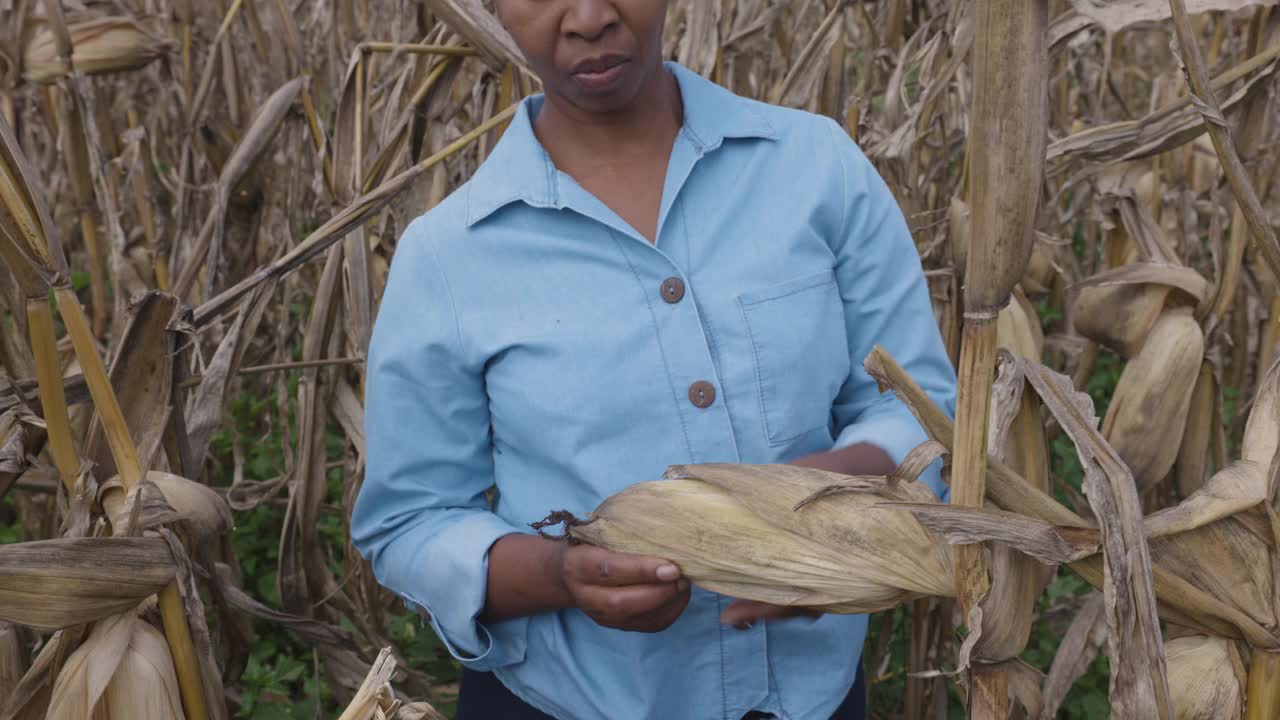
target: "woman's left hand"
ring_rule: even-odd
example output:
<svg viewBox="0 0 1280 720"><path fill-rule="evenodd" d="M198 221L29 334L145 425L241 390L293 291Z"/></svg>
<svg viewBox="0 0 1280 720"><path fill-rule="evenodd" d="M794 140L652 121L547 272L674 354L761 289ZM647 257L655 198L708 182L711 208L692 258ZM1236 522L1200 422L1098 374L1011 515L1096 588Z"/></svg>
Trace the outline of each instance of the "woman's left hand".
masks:
<svg viewBox="0 0 1280 720"><path fill-rule="evenodd" d="M779 605L750 600L736 599L728 606L721 615L720 619L722 624L729 625L743 629L758 621L779 619L795 617L807 617L815 620L823 615L821 611L811 608Z"/></svg>

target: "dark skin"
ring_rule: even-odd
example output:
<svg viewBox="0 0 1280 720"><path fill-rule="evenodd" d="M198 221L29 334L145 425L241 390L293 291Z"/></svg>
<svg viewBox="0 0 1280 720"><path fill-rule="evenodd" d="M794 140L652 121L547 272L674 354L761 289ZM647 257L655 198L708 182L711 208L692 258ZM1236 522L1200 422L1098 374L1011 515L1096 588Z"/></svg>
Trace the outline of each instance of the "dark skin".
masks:
<svg viewBox="0 0 1280 720"><path fill-rule="evenodd" d="M654 243L667 163L683 117L678 85L662 65L662 33L668 4L666 0L497 0L498 16L543 84L546 101L534 122L535 133L555 164L650 241ZM524 534L511 534L501 538L490 547L486 604L480 620L493 622L565 609L579 609L602 626L632 631L657 632L672 625L688 604L691 587L675 565L664 559L626 554ZM852 475L884 475L896 468L886 452L875 445L863 443L838 450L817 453L792 460L792 464ZM757 621L800 616L817 617L813 611L737 599L722 613L721 622L741 627Z"/></svg>

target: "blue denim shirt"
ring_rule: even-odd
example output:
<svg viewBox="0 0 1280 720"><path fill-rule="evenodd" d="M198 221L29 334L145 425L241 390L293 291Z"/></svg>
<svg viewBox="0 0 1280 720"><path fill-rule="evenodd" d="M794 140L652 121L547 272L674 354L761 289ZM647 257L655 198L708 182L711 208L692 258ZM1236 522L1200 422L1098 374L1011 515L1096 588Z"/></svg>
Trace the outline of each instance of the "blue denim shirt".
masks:
<svg viewBox="0 0 1280 720"><path fill-rule="evenodd" d="M353 541L385 586L430 614L431 624L455 656L471 669L493 671L517 696L554 717L588 720L736 720L753 708L796 719L828 718L852 683L866 631L865 615L788 619L739 630L717 622L730 599L695 587L684 615L662 633L631 633L600 627L576 609L491 624L477 622L485 600L488 548L502 535L524 532L554 509L586 516L601 500L637 481L659 479L670 464L715 462L782 463L801 455L863 441L879 444L897 462L926 437L906 408L865 373L861 362L876 343L885 347L941 405L954 413L955 378L934 320L919 257L900 210L878 174L844 131L828 118L741 98L673 62L685 115L669 159L655 245L554 165L531 129L543 97L528 97L489 157L467 183L406 228L396 250L369 351L366 407L367 469L350 525ZM714 402L695 406L688 389L699 380L712 384ZM670 277L682 281L684 296L670 303L661 288ZM936 463L922 479L943 494ZM484 491L497 485L492 506Z"/></svg>

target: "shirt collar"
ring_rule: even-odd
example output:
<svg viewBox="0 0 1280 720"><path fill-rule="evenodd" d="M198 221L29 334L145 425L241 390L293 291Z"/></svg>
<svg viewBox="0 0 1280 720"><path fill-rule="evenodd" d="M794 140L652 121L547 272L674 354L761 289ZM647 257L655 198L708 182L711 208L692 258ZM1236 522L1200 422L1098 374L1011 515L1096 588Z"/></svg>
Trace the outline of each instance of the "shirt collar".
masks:
<svg viewBox="0 0 1280 720"><path fill-rule="evenodd" d="M557 170L534 133L532 123L545 98L541 93L524 98L503 135L468 183L466 223L470 227L507 204L519 200L535 207L563 207L557 187ZM681 132L701 155L715 150L728 138L777 139L777 132L754 102L731 92L674 62L668 61L663 64L676 77L682 98L684 114Z"/></svg>

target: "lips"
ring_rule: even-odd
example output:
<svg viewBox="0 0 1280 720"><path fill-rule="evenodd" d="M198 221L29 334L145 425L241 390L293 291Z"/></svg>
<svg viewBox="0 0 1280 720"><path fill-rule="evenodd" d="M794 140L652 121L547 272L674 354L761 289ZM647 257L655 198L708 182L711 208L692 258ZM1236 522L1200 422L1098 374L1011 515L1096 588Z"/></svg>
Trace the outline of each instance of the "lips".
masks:
<svg viewBox="0 0 1280 720"><path fill-rule="evenodd" d="M605 55L586 59L575 64L571 71L571 76L583 89L593 92L604 92L612 89L622 74L624 67L629 60L625 55Z"/></svg>
<svg viewBox="0 0 1280 720"><path fill-rule="evenodd" d="M623 55L617 54L612 54L596 57L588 58L579 62L573 66L571 73L575 75L583 74L586 75L594 75L603 73L626 62L627 58Z"/></svg>

